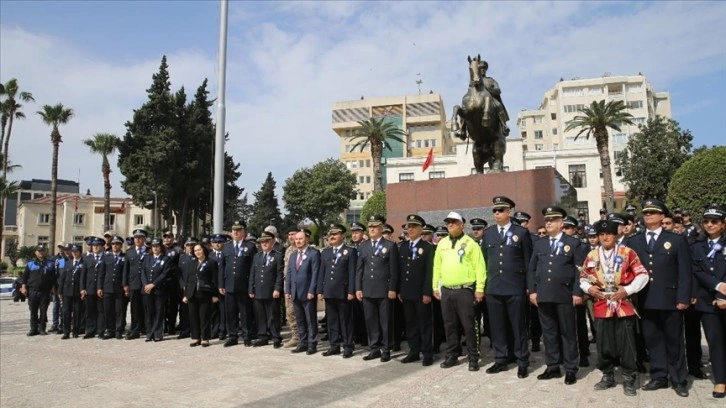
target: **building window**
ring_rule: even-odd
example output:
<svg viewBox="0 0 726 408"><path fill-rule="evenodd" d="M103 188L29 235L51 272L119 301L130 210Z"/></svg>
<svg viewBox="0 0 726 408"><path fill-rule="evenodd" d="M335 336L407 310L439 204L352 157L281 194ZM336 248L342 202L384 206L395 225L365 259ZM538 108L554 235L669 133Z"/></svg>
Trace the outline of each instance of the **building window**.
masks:
<svg viewBox="0 0 726 408"><path fill-rule="evenodd" d="M584 212L586 219L586 223L589 218L589 209L588 202L586 201L578 201L577 204L577 213Z"/></svg>
<svg viewBox="0 0 726 408"><path fill-rule="evenodd" d="M527 137L527 133L526 131L522 131L521 133L521 137L524 139L528 138Z"/></svg>
<svg viewBox="0 0 726 408"><path fill-rule="evenodd" d="M534 133L534 138L537 139L542 139L543 137L543 131L541 130L535 130Z"/></svg>
<svg viewBox="0 0 726 408"><path fill-rule="evenodd" d="M49 236L38 236L37 245L48 245L49 241Z"/></svg>
<svg viewBox="0 0 726 408"><path fill-rule="evenodd" d="M602 95L603 93L603 88L601 87L591 87L589 88L588 89L588 95Z"/></svg>
<svg viewBox="0 0 726 408"><path fill-rule="evenodd" d="M553 120L553 121L557 119L557 114L555 113L551 113L551 120Z"/></svg>
<svg viewBox="0 0 726 408"><path fill-rule="evenodd" d="M631 118L631 122L632 121L634 125L644 125L646 121L645 118L641 117L637 117L635 118Z"/></svg>
<svg viewBox="0 0 726 408"><path fill-rule="evenodd" d="M541 124L543 120L543 117L541 116L536 116L532 119L534 119L534 123L537 124Z"/></svg>
<svg viewBox="0 0 726 408"><path fill-rule="evenodd" d="M138 215L138 214L134 216L134 225L144 225L144 215Z"/></svg>
<svg viewBox="0 0 726 408"><path fill-rule="evenodd" d="M364 193L359 193L358 195L358 199L360 200L364 200L365 198L365 197Z"/></svg>
<svg viewBox="0 0 726 408"><path fill-rule="evenodd" d="M527 145L523 145L522 148L522 150L526 152L527 150L528 152L528 147Z"/></svg>
<svg viewBox="0 0 726 408"><path fill-rule="evenodd" d="M586 187L586 165L581 164L579 165L569 165L569 174L570 182L572 186L578 188L582 188Z"/></svg>
<svg viewBox="0 0 726 408"><path fill-rule="evenodd" d="M38 224L49 224L50 214L44 213L42 213L38 215Z"/></svg>
<svg viewBox="0 0 726 408"><path fill-rule="evenodd" d="M74 214L74 222L73 220L74 225L81 225L79 226L85 225L85 214Z"/></svg>
<svg viewBox="0 0 726 408"><path fill-rule="evenodd" d="M642 108L643 106L643 101L641 100L638 100L634 101L629 101L627 104L627 108L630 109L635 109Z"/></svg>
<svg viewBox="0 0 726 408"><path fill-rule="evenodd" d="M368 159L366 161L366 167L370 168L371 166L371 161L372 160Z"/></svg>
<svg viewBox="0 0 726 408"><path fill-rule="evenodd" d="M613 134L611 137L614 145L615 144L626 144L627 142L627 135L623 133L617 133L619 134Z"/></svg>
<svg viewBox="0 0 726 408"><path fill-rule="evenodd" d="M613 156L614 160L613 160L615 167L615 172L616 176L621 177L622 177L622 172L621 168L618 164L619 159L624 155L622 154L624 154L622 150L618 151L613 151Z"/></svg>
<svg viewBox="0 0 726 408"><path fill-rule="evenodd" d="M371 183L371 176L366 176L365 178L365 182L369 184Z"/></svg>
<svg viewBox="0 0 726 408"><path fill-rule="evenodd" d="M82 235L78 235L80 236L73 236L73 240L72 244L78 245L82 247L84 243L83 238L85 237Z"/></svg>
<svg viewBox="0 0 726 408"><path fill-rule="evenodd" d="M563 88L563 89L562 93L563 97L567 97L584 96L584 88L578 87L574 87L572 88Z"/></svg>
<svg viewBox="0 0 726 408"><path fill-rule="evenodd" d="M555 136L557 136L557 128L552 128L552 134Z"/></svg>
<svg viewBox="0 0 726 408"><path fill-rule="evenodd" d="M359 167L362 168L364 167L364 160L359 160Z"/></svg>
<svg viewBox="0 0 726 408"><path fill-rule="evenodd" d="M414 174L412 173L400 173L399 176L399 182L412 181L414 180Z"/></svg>
<svg viewBox="0 0 726 408"><path fill-rule="evenodd" d="M565 105L564 107L564 111L567 113L576 113L583 109L584 109L585 105L583 104L578 104L574 105Z"/></svg>
<svg viewBox="0 0 726 408"><path fill-rule="evenodd" d="M535 150L538 151L544 150L544 144L535 144Z"/></svg>
<svg viewBox="0 0 726 408"><path fill-rule="evenodd" d="M113 229L115 224L116 218L116 214L109 214L109 228Z"/></svg>
<svg viewBox="0 0 726 408"><path fill-rule="evenodd" d="M519 121L519 126L522 127L526 127L526 124L527 118L521 118Z"/></svg>
<svg viewBox="0 0 726 408"><path fill-rule="evenodd" d="M628 84L627 87L627 92L630 93L637 93L642 92L643 88L642 84Z"/></svg>
<svg viewBox="0 0 726 408"><path fill-rule="evenodd" d="M429 179L441 179L445 178L445 172L443 171L432 171L430 172L429 173Z"/></svg>

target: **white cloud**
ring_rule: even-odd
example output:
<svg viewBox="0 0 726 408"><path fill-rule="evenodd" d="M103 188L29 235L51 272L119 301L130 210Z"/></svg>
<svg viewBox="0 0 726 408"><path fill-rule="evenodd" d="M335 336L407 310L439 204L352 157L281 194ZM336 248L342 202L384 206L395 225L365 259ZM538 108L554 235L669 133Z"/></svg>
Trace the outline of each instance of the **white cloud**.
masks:
<svg viewBox="0 0 726 408"><path fill-rule="evenodd" d="M625 4L560 2L366 3L312 2L260 3L232 2L230 12L227 111L227 129L232 137L227 148L241 164L243 175L240 183L250 193L258 189L269 170L277 180L280 194L284 181L298 168L339 154L338 141L331 129L331 103L341 100L416 93L417 73L421 73L424 93L430 89L442 94L448 110L461 99L468 81L465 56L479 53L490 62L490 72L500 83L510 113L537 106L544 92L560 78L596 76L608 71L618 75L643 72L659 91L726 68L726 49L720 38L726 38L726 2ZM61 149L61 177L75 179L80 166L82 188L101 194L100 159L90 155L80 141L101 130L124 134L123 123L131 118L132 111L145 101L145 91L158 67L158 59L143 61L102 60L86 53L83 48L51 33L34 33L2 26L0 47L2 80L18 77L23 88L33 92L39 103L61 102L75 109L77 116L62 132L65 142ZM17 178L47 178L50 174L49 130L30 114L28 119L15 127L11 150L14 162L24 165ZM216 41L204 52L183 47L168 53L173 89L184 83L190 98L204 77L208 77L213 97L216 91ZM118 171L113 177L114 193L119 194ZM37 105L26 106L26 114L39 109Z"/></svg>

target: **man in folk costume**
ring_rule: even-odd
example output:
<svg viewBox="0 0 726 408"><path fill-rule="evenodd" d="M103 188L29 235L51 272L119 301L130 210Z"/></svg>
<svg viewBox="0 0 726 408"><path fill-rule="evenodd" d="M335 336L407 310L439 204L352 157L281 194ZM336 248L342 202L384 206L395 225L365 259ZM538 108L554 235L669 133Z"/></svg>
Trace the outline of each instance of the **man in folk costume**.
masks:
<svg viewBox="0 0 726 408"><path fill-rule="evenodd" d="M596 330L596 341L598 357L597 367L603 372L602 380L594 385L594 390L604 390L615 386L614 367L619 360L622 371L624 393L628 396L635 396L636 364L634 331L637 312L629 297L643 289L647 285L649 278L648 273L635 252L624 245L616 244L618 224L611 220L597 221L594 227L598 235L601 246L590 251L585 260L580 277L580 288L594 298L594 310Z"/></svg>

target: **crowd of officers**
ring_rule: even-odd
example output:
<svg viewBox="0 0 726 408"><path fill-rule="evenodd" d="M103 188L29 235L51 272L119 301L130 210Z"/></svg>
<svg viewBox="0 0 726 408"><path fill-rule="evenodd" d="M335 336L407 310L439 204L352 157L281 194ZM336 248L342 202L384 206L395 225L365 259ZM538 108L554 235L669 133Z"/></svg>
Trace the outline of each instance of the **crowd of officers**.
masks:
<svg viewBox="0 0 726 408"><path fill-rule="evenodd" d="M352 357L356 342L369 348L363 360L389 361L405 339L410 349L400 362L433 365L434 355L445 341L442 369L452 367L466 354L470 371L479 371L480 337L489 336L495 361L485 372L496 375L516 363L518 378L527 378L531 352L539 352L544 343L546 369L536 377L542 381L565 376L565 384L575 384L579 367L589 367L589 343L597 343L597 367L604 375L595 386L596 391L615 387L614 369L620 367L625 395L636 395L636 372L646 372L645 363L649 363L650 379L641 389L648 391L672 386L678 395L688 397L686 375L702 378L701 324L708 344L714 383L713 398L723 398L726 393L726 209L714 203L703 212L701 226L692 225L689 214L672 215L663 202L653 199L642 202L642 219L635 218L635 208L629 205L624 214L601 212L601 219L589 226L555 205L541 210L546 223L530 233L528 213L515 210L515 203L505 196L493 198L493 225L481 218L470 219L471 235L464 233L466 221L459 213L450 212L437 229L416 214L408 215L399 241L394 238L394 230L381 215L372 215L365 224L355 222L350 226L351 241L345 242L346 226L330 224L322 251L309 244L310 231L304 228L289 230L287 244L282 243L275 228L270 226L257 238L248 237L245 222L234 222L230 235L216 234L205 243L189 237L181 249L170 231L147 242L146 231L138 229L126 240L109 232L102 238L88 237L89 250L70 244L51 260L44 247L38 246L20 281L30 307L30 336L47 334L47 309L53 296L62 302L62 317L55 314L51 330L72 337L133 340L144 334L147 342L162 341L165 334L192 339L190 346L209 346L211 338L223 339L225 348L237 345L283 347L280 325L287 319L292 335L284 346L294 353L316 354L320 340L317 302L325 300L325 335L330 345L322 356Z"/></svg>

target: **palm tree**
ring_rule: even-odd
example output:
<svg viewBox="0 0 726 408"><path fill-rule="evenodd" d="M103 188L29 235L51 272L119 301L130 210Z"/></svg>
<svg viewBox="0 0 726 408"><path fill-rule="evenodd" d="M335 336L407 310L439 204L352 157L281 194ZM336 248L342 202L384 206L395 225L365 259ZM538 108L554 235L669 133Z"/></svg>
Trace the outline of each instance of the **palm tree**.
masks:
<svg viewBox="0 0 726 408"><path fill-rule="evenodd" d="M633 125L631 113L625 112L627 107L623 101L619 100L610 101L606 103L604 99L600 101L593 101L590 106L580 109L581 115L576 116L568 122L564 132L579 128L580 130L574 139L584 134L587 139L592 135L594 136L601 163L605 193L606 208L609 211L613 210L614 204L614 197L612 175L609 151L609 141L608 128L612 129L620 133L622 125Z"/></svg>
<svg viewBox="0 0 726 408"><path fill-rule="evenodd" d="M62 141L59 129L59 125L66 124L74 115L73 109L65 108L61 102L55 105L44 105L41 111L36 112L42 119L44 123L52 127L50 136L53 147L52 160L51 193L51 211L50 215L49 248L54 251L55 245L56 217L57 213L57 182L58 160L59 146Z"/></svg>
<svg viewBox="0 0 726 408"><path fill-rule="evenodd" d="M97 133L90 139L86 139L82 142L90 148L91 152L102 155L102 167L101 169L104 182L104 231L110 229L110 190L111 192L110 175L111 170L109 162L108 156L115 153L121 141L116 135L108 133Z"/></svg>
<svg viewBox="0 0 726 408"><path fill-rule="evenodd" d="M373 163L374 183L374 192L382 191L382 177L380 167L384 147L385 149L392 150L389 140L400 142L405 144L404 138L407 134L391 122L386 122L384 118L373 118L357 122L361 127L356 129L351 139L360 139L351 147L351 151L358 149L362 152L369 144Z"/></svg>
<svg viewBox="0 0 726 408"><path fill-rule="evenodd" d="M0 105L0 124L2 132L0 134L0 144L3 150L1 151L3 159L2 163L3 179L7 177L7 160L9 157L9 142L12 130L14 120L25 118L25 114L19 110L23 107L17 100L25 102L34 102L35 100L30 92L19 92L17 79L11 78L0 90L0 94L4 99Z"/></svg>

